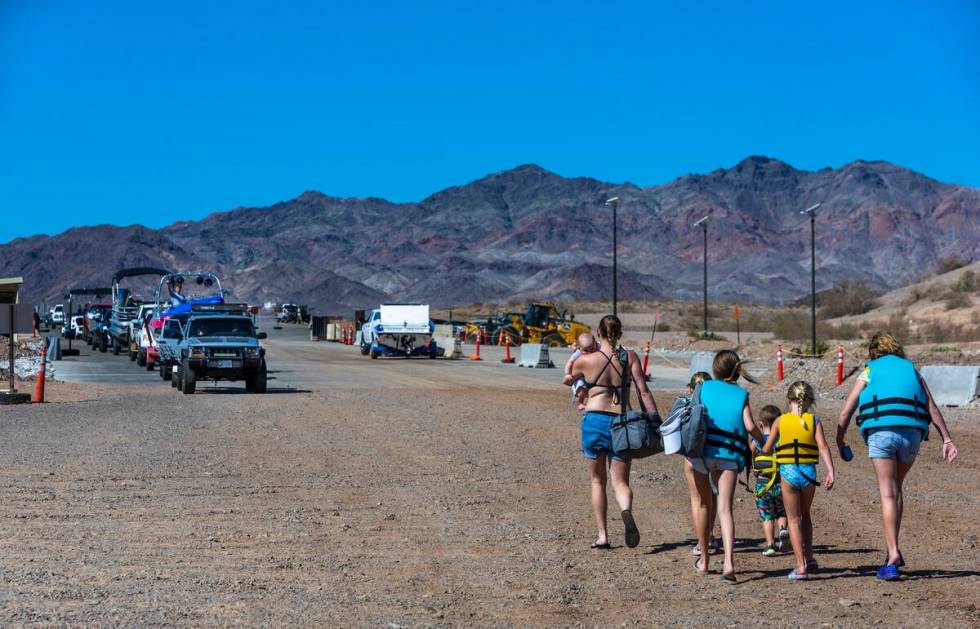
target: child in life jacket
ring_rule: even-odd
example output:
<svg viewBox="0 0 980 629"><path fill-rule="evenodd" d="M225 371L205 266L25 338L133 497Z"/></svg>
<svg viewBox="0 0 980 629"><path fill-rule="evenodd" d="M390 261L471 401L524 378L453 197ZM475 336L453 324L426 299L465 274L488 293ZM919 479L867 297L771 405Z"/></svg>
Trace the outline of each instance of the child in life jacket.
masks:
<svg viewBox="0 0 980 629"><path fill-rule="evenodd" d="M811 515L811 508L817 484L816 465L821 459L828 469L823 483L826 490L831 490L834 483L834 472L833 461L819 420L809 412L815 401L813 387L804 381L796 381L790 387L787 394L790 411L782 415L774 421L769 435L762 449L763 454L773 453L780 472L782 493L796 565L787 577L792 581L808 580L809 571L818 567L813 550L813 531Z"/></svg>
<svg viewBox="0 0 980 629"><path fill-rule="evenodd" d="M572 387L572 402L580 412L585 410L585 399L589 388L583 375L577 379L573 379L572 374L572 369L575 361L584 354L593 353L596 348L594 335L590 332L584 332L577 337L577 342L578 348L572 354L566 364L563 379L563 383Z"/></svg>
<svg viewBox="0 0 980 629"><path fill-rule="evenodd" d="M759 416L764 439L761 443L753 437L750 445L753 456L753 468L756 478L755 488L756 504L762 524L767 546L763 552L764 556L771 557L788 550L789 544L789 535L786 514L782 497L781 482L778 466L773 455L764 455L760 452L764 442L769 436L774 422L782 413L778 406L768 405L762 408ZM779 527L778 536L775 531L777 523Z"/></svg>

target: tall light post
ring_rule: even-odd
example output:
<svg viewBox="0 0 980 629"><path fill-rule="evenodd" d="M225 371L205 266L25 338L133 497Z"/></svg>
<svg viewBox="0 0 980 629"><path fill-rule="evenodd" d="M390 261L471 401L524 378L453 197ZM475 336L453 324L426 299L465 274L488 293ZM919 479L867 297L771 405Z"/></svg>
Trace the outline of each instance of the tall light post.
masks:
<svg viewBox="0 0 980 629"><path fill-rule="evenodd" d="M696 227L700 226L703 230L703 331L702 335L706 337L708 334L708 309L707 286L707 270L708 266L707 243L708 243L707 232L709 217L707 215L700 219L692 225Z"/></svg>
<svg viewBox="0 0 980 629"><path fill-rule="evenodd" d="M815 266L815 216L816 210L822 205L818 203L800 212L801 215L806 214L810 216L811 236L811 341L810 352L814 357L817 353L816 316Z"/></svg>
<svg viewBox="0 0 980 629"><path fill-rule="evenodd" d="M617 231L618 209L621 199L617 196L605 201L605 205L612 206L613 246L613 294L612 298L613 304L613 316L617 315L618 296L617 275Z"/></svg>

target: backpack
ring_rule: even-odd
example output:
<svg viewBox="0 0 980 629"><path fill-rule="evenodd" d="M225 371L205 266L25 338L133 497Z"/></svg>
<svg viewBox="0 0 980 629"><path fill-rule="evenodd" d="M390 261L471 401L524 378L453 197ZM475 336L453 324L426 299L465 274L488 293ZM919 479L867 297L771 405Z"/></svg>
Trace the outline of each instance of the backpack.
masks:
<svg viewBox="0 0 980 629"><path fill-rule="evenodd" d="M668 423L678 414L681 424L681 449L676 453L691 458L701 458L703 454L707 431L707 412L700 400L701 384L697 384L690 399L682 397L675 402Z"/></svg>

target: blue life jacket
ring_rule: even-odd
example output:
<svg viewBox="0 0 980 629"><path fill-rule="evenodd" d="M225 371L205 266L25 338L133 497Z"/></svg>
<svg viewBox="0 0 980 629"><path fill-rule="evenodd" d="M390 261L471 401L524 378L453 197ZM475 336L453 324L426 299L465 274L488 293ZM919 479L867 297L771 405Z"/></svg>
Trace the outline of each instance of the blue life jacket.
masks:
<svg viewBox="0 0 980 629"><path fill-rule="evenodd" d="M737 461L740 473L744 468L748 458L747 437L743 419L743 409L746 403L748 393L739 386L716 380L707 380L701 386L701 402L708 414L706 438L703 457Z"/></svg>
<svg viewBox="0 0 980 629"><path fill-rule="evenodd" d="M885 355L869 362L867 366L870 370L870 381L860 394L858 412L856 422L866 443L870 433L878 429L887 428L912 428L920 430L924 439L928 438L930 419L927 394L921 384L917 370L912 362L894 355Z"/></svg>

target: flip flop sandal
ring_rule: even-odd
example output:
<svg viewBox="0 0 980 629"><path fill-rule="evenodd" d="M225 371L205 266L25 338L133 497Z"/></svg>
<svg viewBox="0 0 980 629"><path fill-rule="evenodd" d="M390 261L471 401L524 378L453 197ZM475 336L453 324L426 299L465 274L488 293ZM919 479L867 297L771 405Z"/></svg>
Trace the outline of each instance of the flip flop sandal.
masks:
<svg viewBox="0 0 980 629"><path fill-rule="evenodd" d="M599 544L594 543L591 545L591 549L594 550L611 550L611 546L608 542L607 543Z"/></svg>
<svg viewBox="0 0 980 629"><path fill-rule="evenodd" d="M728 585L736 585L738 582L734 574L728 575L722 574L720 579L721 583Z"/></svg>
<svg viewBox="0 0 980 629"><path fill-rule="evenodd" d="M622 511L621 515L625 529L625 542L628 548L634 548L639 544L640 538L640 534L633 518L631 510L627 509Z"/></svg>
<svg viewBox="0 0 980 629"><path fill-rule="evenodd" d="M702 575L707 575L708 571L706 570L702 570L699 566L700 561L701 563L700 557L699 559L695 559L693 566L696 572Z"/></svg>
<svg viewBox="0 0 980 629"><path fill-rule="evenodd" d="M794 568L788 575L788 580L793 581L800 581L809 580L809 575L806 573L799 574Z"/></svg>

